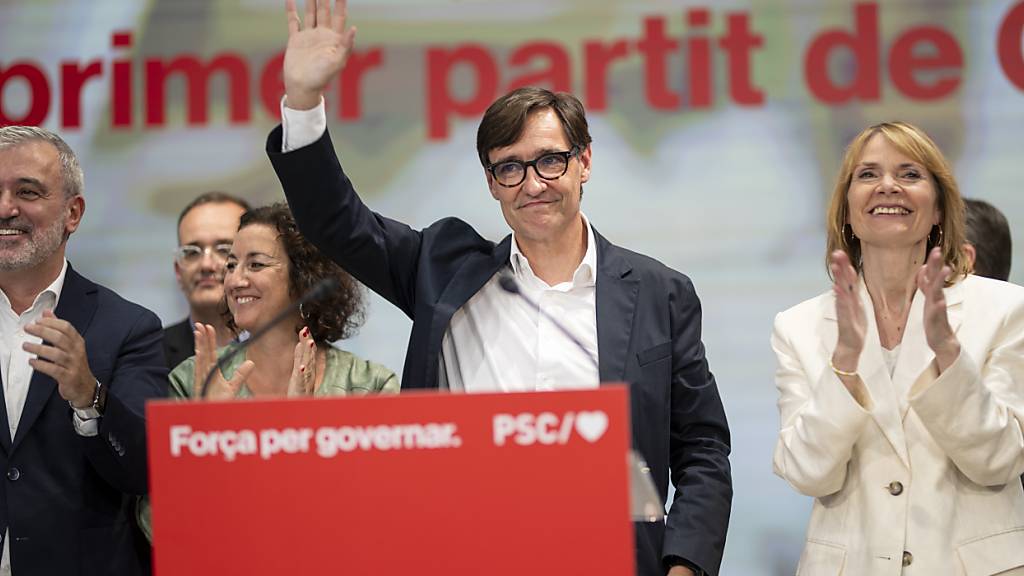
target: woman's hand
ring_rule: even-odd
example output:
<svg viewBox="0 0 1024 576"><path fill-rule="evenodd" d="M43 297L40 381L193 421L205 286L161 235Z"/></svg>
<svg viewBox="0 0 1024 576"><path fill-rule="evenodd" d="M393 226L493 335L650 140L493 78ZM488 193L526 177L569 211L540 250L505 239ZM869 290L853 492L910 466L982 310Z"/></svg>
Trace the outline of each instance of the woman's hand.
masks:
<svg viewBox="0 0 1024 576"><path fill-rule="evenodd" d="M957 359L960 353L960 345L948 321L947 306L943 290L945 281L952 272L949 266L944 265L941 248L937 247L932 249L924 266L919 269L916 279L917 286L924 296L923 321L927 344L935 354L938 368L941 373Z"/></svg>
<svg viewBox="0 0 1024 576"><path fill-rule="evenodd" d="M295 346L293 358L293 369L289 381L287 396L311 396L314 392L316 380L316 345L312 338L308 327L303 327L299 334L299 341Z"/></svg>
<svg viewBox="0 0 1024 576"><path fill-rule="evenodd" d="M838 327L838 339L832 359L833 367L844 372L856 372L860 356L864 346L867 324L865 312L858 292L859 278L851 263L848 255L842 250L832 252L830 268L834 279L833 290L835 294L835 302Z"/></svg>
<svg viewBox="0 0 1024 576"><path fill-rule="evenodd" d="M216 332L214 326L196 323L194 332L195 344L193 387L192 398L201 399L202 392L201 388L209 372L213 369L217 362L216 343ZM205 399L216 400L229 400L234 398L238 393L242 385L256 365L251 360L246 360L235 372L230 380L225 379L220 369L213 375L207 387Z"/></svg>

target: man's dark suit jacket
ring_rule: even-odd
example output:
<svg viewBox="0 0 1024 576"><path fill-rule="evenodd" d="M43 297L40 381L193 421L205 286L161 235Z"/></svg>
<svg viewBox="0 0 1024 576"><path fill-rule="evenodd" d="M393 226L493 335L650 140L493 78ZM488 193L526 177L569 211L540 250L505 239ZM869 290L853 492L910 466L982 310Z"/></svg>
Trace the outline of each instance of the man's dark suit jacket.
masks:
<svg viewBox="0 0 1024 576"><path fill-rule="evenodd" d="M0 533L9 528L12 573L16 576L43 575L132 575L149 573L136 552L131 511L135 496L147 492L147 458L145 436L144 403L147 399L166 396L167 370L161 347L161 326L155 314L78 275L69 265L55 315L71 323L84 338L89 365L95 377L109 390L97 437L80 437L73 427L71 407L59 394L55 380L37 371L31 376L29 392L14 439L10 438L7 411L0 409L0 468L7 476L0 486Z"/></svg>
<svg viewBox="0 0 1024 576"><path fill-rule="evenodd" d="M195 354L195 344L192 324L189 318L186 319L176 324L166 327L163 331L163 347L168 369L172 370L183 361L191 357Z"/></svg>
<svg viewBox="0 0 1024 576"><path fill-rule="evenodd" d="M636 524L638 575L645 576L664 575L663 558L680 556L712 575L719 571L731 506L730 439L725 415L713 376L709 372L701 339L701 306L689 279L652 259L611 244L595 231L598 269L596 291L599 373L601 381L629 381L633 443L648 462L662 498L666 497L670 470L677 492L666 524ZM403 310L413 321L403 376L402 390L438 387L441 344L452 315L509 261L511 237L496 244L481 237L467 223L455 218L443 219L420 231L372 212L361 202L339 163L327 133L316 143L285 154L281 153L282 135L280 126L271 133L266 148L303 235L370 288ZM600 554L595 551L570 551L576 554Z"/></svg>

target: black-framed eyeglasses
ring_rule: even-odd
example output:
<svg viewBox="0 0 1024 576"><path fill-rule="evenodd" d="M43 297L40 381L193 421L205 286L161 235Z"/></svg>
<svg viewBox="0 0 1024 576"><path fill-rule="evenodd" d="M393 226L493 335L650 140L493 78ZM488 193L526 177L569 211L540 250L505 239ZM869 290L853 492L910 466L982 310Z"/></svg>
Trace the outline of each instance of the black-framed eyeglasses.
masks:
<svg viewBox="0 0 1024 576"><path fill-rule="evenodd" d="M514 187L519 185L525 180L527 169L532 165L539 177L546 180L556 180L566 173L570 158L579 154L579 148L575 146L567 151L546 153L530 161L509 160L491 164L487 168L499 185L506 187Z"/></svg>
<svg viewBox="0 0 1024 576"><path fill-rule="evenodd" d="M192 244L179 246L175 252L175 258L179 264L185 265L197 263L201 261L205 254L209 253L213 259L221 263L225 262L232 249L232 244L221 243L213 246L207 246L203 247Z"/></svg>

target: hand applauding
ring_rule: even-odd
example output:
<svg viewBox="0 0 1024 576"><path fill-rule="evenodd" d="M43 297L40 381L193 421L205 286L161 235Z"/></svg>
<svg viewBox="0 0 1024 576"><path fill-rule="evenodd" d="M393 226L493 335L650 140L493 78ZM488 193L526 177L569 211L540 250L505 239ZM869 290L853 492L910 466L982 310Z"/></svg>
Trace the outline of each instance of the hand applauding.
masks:
<svg viewBox="0 0 1024 576"><path fill-rule="evenodd" d="M293 367L289 382L287 393L288 397L299 396L311 396L315 390L316 382L316 345L312 338L308 327L304 327L299 334L299 342L295 345L293 360Z"/></svg>
<svg viewBox="0 0 1024 576"><path fill-rule="evenodd" d="M43 340L41 344L24 343L23 350L38 356L28 360L33 369L49 376L57 382L59 394L74 406L80 408L89 406L92 402L96 387L96 380L89 367L84 340L77 330L67 321L57 318L52 311L45 310L40 319L26 326L24 331Z"/></svg>
<svg viewBox="0 0 1024 576"><path fill-rule="evenodd" d="M943 290L946 280L952 273L950 267L943 264L941 248L937 247L932 249L924 266L919 269L916 278L917 286L924 296L923 324L927 343L936 356L936 362L940 372L944 371L958 358L960 351L960 345L948 321L946 300Z"/></svg>
<svg viewBox="0 0 1024 576"><path fill-rule="evenodd" d="M196 399L200 398L202 394L201 388L207 376L217 363L216 341L217 341L215 328L211 325L196 323L194 333L195 347L193 387L192 397ZM235 372L228 381L218 369L211 379L207 388L205 398L212 400L229 400L235 398L244 382L256 366L252 361L246 360Z"/></svg>
<svg viewBox="0 0 1024 576"><path fill-rule="evenodd" d="M859 278L845 251L838 250L832 253L830 267L834 280L833 289L836 299L836 311L838 327L838 340L832 360L834 368L846 372L855 372L864 346L867 322L865 311L859 296Z"/></svg>

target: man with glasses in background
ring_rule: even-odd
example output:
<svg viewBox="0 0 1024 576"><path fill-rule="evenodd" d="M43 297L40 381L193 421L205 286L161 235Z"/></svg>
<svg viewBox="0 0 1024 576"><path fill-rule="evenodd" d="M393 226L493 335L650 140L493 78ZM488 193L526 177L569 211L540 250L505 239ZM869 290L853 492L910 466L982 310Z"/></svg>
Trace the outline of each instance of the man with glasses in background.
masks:
<svg viewBox="0 0 1024 576"><path fill-rule="evenodd" d="M225 261L238 228L241 215L249 209L249 204L244 200L223 192L213 191L199 195L183 209L178 220L178 247L175 253L174 265L175 277L189 305L189 317L164 329L164 348L169 368L173 369L182 361L194 355L193 325L198 321L216 327L218 347L227 344L233 337L222 319L220 307L223 296L222 285Z"/></svg>
<svg viewBox="0 0 1024 576"><path fill-rule="evenodd" d="M266 147L302 233L361 282L403 310L413 321L401 388L438 388L469 392L492 392L597 388L601 382L629 381L633 443L648 463L662 498L667 498L669 479L677 490L666 522L635 524L638 576L718 574L731 506L730 438L724 410L701 343L701 307L690 279L655 260L616 246L601 236L580 210L583 184L589 180L592 164L591 140L583 106L573 95L521 87L496 100L486 111L477 132L477 153L490 194L499 204L512 233L497 244L481 237L466 221L447 217L419 231L375 213L362 203L340 165L327 132L322 92L343 67L354 42L354 28L345 29L346 2L337 2L333 22L327 0L307 0L304 27L292 0L287 1L289 36L283 70L286 95L282 105L283 125L272 131ZM575 550L569 554L600 554L600 550ZM540 314L527 299L539 303Z"/></svg>

